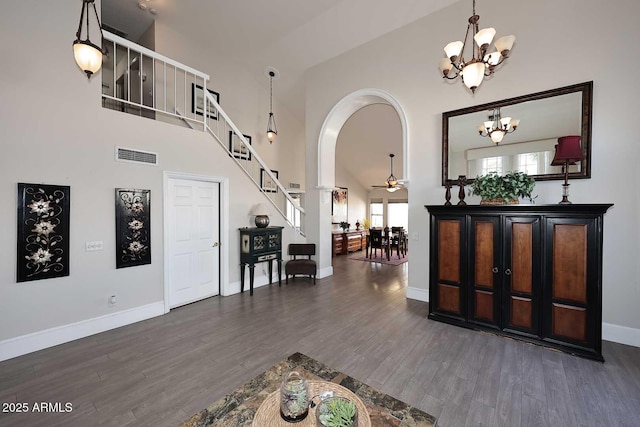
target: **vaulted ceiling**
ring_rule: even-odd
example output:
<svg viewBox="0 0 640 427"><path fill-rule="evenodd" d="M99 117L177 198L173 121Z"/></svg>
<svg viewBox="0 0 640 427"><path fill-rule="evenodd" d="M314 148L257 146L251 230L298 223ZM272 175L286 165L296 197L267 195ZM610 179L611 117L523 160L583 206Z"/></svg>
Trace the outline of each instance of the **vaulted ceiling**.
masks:
<svg viewBox="0 0 640 427"><path fill-rule="evenodd" d="M300 121L304 120L304 90L303 77L305 70L423 17L459 0L397 0L392 2L379 0L267 0L102 0L102 12L103 22L128 34L131 40L136 40L148 27L154 19L193 40L215 40L215 50L252 70L256 81L267 81L263 74L268 65L277 68L281 75L278 84L278 98ZM388 147L389 139L373 139L368 140L369 150L360 150L361 161L371 173L371 177L359 176L359 180L367 185L378 184L388 176L389 169L388 154L392 149L397 155L393 166L402 164L402 149ZM380 144L377 148L371 144Z"/></svg>

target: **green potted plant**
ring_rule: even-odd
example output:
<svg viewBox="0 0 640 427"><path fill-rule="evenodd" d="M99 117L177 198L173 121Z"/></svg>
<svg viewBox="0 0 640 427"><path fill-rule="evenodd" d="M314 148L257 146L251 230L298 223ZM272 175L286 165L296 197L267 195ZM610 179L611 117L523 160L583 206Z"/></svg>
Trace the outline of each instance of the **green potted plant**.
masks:
<svg viewBox="0 0 640 427"><path fill-rule="evenodd" d="M471 194L478 195L482 198L481 204L517 204L520 197L528 199L533 202L532 193L535 184L534 178L522 172L509 172L501 177L497 172L490 172L488 174L476 177L474 181L471 185Z"/></svg>
<svg viewBox="0 0 640 427"><path fill-rule="evenodd" d="M339 224L340 228L342 228L344 233L345 232L349 230L350 225L349 223L345 221L341 221Z"/></svg>
<svg viewBox="0 0 640 427"><path fill-rule="evenodd" d="M334 396L321 401L316 411L316 417L318 425L326 427L349 427L357 425L357 408L354 402L344 397Z"/></svg>

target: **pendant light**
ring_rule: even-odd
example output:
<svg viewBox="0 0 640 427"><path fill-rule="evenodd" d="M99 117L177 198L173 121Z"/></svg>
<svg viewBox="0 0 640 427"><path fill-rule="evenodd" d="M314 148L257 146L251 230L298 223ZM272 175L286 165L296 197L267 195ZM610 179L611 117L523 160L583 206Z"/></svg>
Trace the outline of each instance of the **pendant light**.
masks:
<svg viewBox="0 0 640 427"><path fill-rule="evenodd" d="M81 69L86 73L89 78L101 68L103 56L108 54L106 48L102 48L91 42L89 24L90 7L93 7L94 13L98 27L100 31L101 41L102 46L104 40L100 23L95 4L95 0L83 0L79 25L76 35L76 39L73 43L74 57L76 62ZM83 28L83 20L85 20L85 40L81 39Z"/></svg>
<svg viewBox="0 0 640 427"><path fill-rule="evenodd" d="M273 78L277 79L279 77L279 73L275 68L269 67L267 70L267 74L270 80L270 109L267 128L267 138L272 144L277 135L277 128L274 115L273 114Z"/></svg>
<svg viewBox="0 0 640 427"><path fill-rule="evenodd" d="M444 49L447 58L441 58L439 66L444 78L452 80L460 77L465 85L474 93L485 77L494 73L495 68L501 64L509 55L515 41L514 35L503 36L494 42L496 51L488 52L490 46L496 33L495 28L487 28L480 30L478 23L480 18L475 11L475 0L473 0L473 14L468 20L467 30L464 41L457 41L447 44ZM472 53L470 60L464 60L464 51L471 31L473 40L470 42ZM453 68L457 71L450 75Z"/></svg>

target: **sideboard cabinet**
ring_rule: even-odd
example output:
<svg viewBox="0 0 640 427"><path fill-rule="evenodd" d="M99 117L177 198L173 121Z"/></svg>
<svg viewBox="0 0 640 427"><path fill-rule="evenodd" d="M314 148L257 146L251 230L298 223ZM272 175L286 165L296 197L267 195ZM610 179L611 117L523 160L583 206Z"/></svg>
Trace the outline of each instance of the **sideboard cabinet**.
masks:
<svg viewBox="0 0 640 427"><path fill-rule="evenodd" d="M361 250L366 247L366 230L351 230L353 231L339 232L332 232L332 252L333 256L341 254L347 254L350 252Z"/></svg>
<svg viewBox="0 0 640 427"><path fill-rule="evenodd" d="M429 318L462 326L492 331L546 345L596 360L603 360L601 352L602 264L603 215L612 204L571 205L444 206L425 206L430 213L430 259Z"/></svg>

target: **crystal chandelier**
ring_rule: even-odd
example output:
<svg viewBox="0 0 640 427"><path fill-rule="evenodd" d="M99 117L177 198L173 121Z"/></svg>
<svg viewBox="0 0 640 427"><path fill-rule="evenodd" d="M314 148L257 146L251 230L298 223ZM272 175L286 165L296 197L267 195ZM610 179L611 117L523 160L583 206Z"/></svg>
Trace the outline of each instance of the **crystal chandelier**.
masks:
<svg viewBox="0 0 640 427"><path fill-rule="evenodd" d="M520 120L509 117L501 117L500 108L495 108L488 118L489 120L484 122L478 128L479 135L483 137L490 137L493 142L497 145L501 142L506 134L514 132L519 124Z"/></svg>
<svg viewBox="0 0 640 427"><path fill-rule="evenodd" d="M473 14L469 19L464 41L457 41L447 44L444 49L447 57L441 59L439 65L444 78L452 80L461 77L463 82L474 94L484 77L493 74L495 68L503 62L509 55L515 41L515 35L504 36L495 41L496 52L488 52L491 43L497 31L493 28L487 28L480 30L478 24L480 18L475 11L475 0L473 0ZM473 39L476 45L472 47L472 55L470 60L464 60L464 52L470 32L473 31ZM456 71L451 76L451 72L454 67Z"/></svg>

